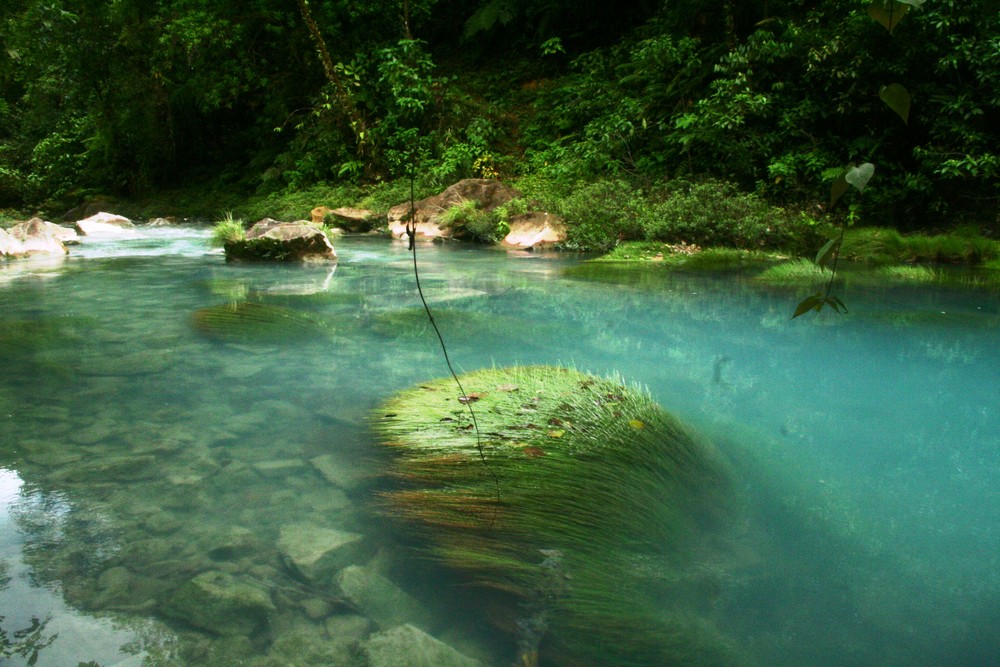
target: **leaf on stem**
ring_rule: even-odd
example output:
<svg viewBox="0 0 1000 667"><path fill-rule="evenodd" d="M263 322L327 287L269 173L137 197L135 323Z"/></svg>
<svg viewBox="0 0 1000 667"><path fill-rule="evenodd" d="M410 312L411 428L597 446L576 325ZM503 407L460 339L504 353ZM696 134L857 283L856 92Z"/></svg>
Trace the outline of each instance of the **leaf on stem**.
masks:
<svg viewBox="0 0 1000 667"><path fill-rule="evenodd" d="M910 8L910 3L904 3L897 0L873 0L869 6L867 11L870 17L885 27L891 34L896 26L902 19Z"/></svg>
<svg viewBox="0 0 1000 667"><path fill-rule="evenodd" d="M910 109L910 96L906 88L900 84L894 83L880 88L879 95L880 99L902 118L904 123L908 124L908 117Z"/></svg>

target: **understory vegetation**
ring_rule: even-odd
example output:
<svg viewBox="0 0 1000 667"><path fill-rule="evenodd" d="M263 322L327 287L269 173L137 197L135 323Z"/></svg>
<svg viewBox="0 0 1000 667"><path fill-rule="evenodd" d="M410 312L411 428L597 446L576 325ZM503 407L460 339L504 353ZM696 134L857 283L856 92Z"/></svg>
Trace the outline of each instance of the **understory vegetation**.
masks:
<svg viewBox="0 0 1000 667"><path fill-rule="evenodd" d="M429 195L462 178L500 178L520 189L523 196L498 211L456 210L475 237L489 242L501 236L510 216L530 208L558 213L568 222L568 248L607 251L623 242L640 241L813 255L846 219L887 231L844 242L845 256L908 261L989 262L1000 221L1000 14L990 0L793 0L753 2L555 0L541 5L523 0L382 0L368 4L326 0L299 3L180 0L127 0L98 6L73 0L14 0L0 11L0 218L12 219L38 213L55 218L87 201L106 198L124 213L179 216L302 219L315 205L354 206L381 211L408 199L410 175L418 197ZM871 186L834 207L828 195L849 164L874 164ZM927 239L960 226L962 242L951 248Z"/></svg>

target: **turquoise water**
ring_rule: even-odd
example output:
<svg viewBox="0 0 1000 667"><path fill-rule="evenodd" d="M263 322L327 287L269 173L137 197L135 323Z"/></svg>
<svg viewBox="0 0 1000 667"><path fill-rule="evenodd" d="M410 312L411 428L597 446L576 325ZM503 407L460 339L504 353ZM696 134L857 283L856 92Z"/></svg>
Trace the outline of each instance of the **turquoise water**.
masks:
<svg viewBox="0 0 1000 667"><path fill-rule="evenodd" d="M422 610L423 628L452 647L489 665L512 664L514 644L441 572L412 559L397 526L372 516L381 458L365 418L394 391L448 373L419 304L406 245L365 237L340 239L337 266L231 266L208 250L206 230L143 228L140 239L84 242L65 261L0 263L0 665L364 664L356 648L387 623L376 611L342 599L326 571L306 577L287 563L290 525L362 535L366 549L351 562L375 571ZM935 288L855 288L843 293L851 314L788 319L801 291L766 288L742 278L580 271L578 257L431 245L418 248L423 285L459 373L491 365L560 364L645 385L660 404L716 442L732 462L744 506L719 557L705 558L711 581L693 607L755 665L992 665L1000 653L1000 301L996 293ZM206 571L232 577L269 599L266 625L240 633L178 612L177 592ZM273 307L278 324L199 320L201 310L246 302Z"/></svg>

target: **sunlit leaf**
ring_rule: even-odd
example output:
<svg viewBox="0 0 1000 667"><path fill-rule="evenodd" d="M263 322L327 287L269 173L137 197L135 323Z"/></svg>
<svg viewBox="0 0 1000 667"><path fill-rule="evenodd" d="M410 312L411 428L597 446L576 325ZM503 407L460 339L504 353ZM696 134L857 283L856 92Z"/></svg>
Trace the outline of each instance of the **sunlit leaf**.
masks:
<svg viewBox="0 0 1000 667"><path fill-rule="evenodd" d="M791 319L793 319L802 315L811 310L819 311L822 307L823 303L823 297L821 293L817 293L808 297L799 303Z"/></svg>
<svg viewBox="0 0 1000 667"><path fill-rule="evenodd" d="M849 168L844 176L845 180L861 192L863 192L874 173L875 168L873 164L869 162L858 166Z"/></svg>
<svg viewBox="0 0 1000 667"><path fill-rule="evenodd" d="M815 264L824 268L829 259L829 253L837 243L837 239L830 239L818 252L815 259Z"/></svg>
<svg viewBox="0 0 1000 667"><path fill-rule="evenodd" d="M868 7L868 12L869 16L882 25L891 33L905 15L909 9L910 5L899 2L896 0L874 0Z"/></svg>
<svg viewBox="0 0 1000 667"><path fill-rule="evenodd" d="M887 86L883 86L879 92L879 97L896 113L901 117L904 122L908 124L908 117L910 109L910 96L906 88L900 84L894 83Z"/></svg>
<svg viewBox="0 0 1000 667"><path fill-rule="evenodd" d="M821 293L817 293L805 299L798 305L791 319L793 319L812 310L818 312L826 305L838 313L847 313L848 309L842 300L838 297L834 295L825 296Z"/></svg>

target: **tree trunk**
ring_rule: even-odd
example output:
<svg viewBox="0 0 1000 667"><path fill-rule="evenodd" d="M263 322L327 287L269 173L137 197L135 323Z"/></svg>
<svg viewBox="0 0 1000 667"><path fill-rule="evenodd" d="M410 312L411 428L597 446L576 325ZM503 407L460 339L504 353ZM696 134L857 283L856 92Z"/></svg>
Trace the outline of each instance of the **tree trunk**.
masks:
<svg viewBox="0 0 1000 667"><path fill-rule="evenodd" d="M356 141L359 155L364 153L367 135L365 119L351 98L342 78L337 72L327 48L326 43L312 15L308 0L297 0L300 11L309 31L319 56L327 79L334 89L334 97L340 111L348 120Z"/></svg>

